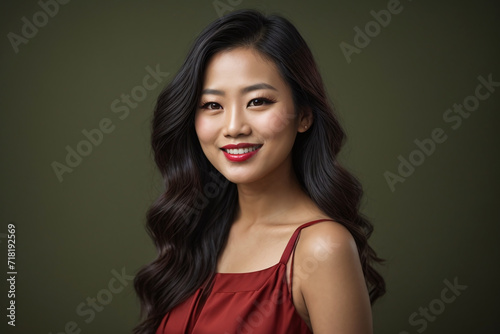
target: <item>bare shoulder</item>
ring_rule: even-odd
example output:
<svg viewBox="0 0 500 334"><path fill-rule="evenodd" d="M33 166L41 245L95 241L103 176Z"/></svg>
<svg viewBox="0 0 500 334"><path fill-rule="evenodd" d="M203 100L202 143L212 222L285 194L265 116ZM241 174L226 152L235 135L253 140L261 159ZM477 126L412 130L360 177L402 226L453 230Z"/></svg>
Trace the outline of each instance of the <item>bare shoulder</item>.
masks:
<svg viewBox="0 0 500 334"><path fill-rule="evenodd" d="M372 322L369 296L362 269L358 252L354 238L347 228L341 224L333 221L322 221L302 229L296 248L296 262L294 266L298 273L293 275L295 288L296 306L303 318L309 322L314 333L372 333Z"/></svg>
<svg viewBox="0 0 500 334"><path fill-rule="evenodd" d="M343 254L345 256L350 254L358 256L356 244L352 235L346 227L335 221L328 220L326 221L322 221L302 229L298 245L296 251L298 257L305 257L314 256L323 258L326 257L335 257Z"/></svg>

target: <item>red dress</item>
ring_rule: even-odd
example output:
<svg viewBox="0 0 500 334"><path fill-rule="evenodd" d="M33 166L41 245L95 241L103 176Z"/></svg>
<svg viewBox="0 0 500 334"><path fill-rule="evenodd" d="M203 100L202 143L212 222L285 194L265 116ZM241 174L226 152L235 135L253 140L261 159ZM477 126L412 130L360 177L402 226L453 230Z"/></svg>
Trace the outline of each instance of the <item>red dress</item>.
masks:
<svg viewBox="0 0 500 334"><path fill-rule="evenodd" d="M179 334L183 333L196 334L251 334L311 334L312 332L296 311L292 301L292 296L286 280L286 265L295 245L301 229L318 222L331 219L320 219L303 224L296 229L288 243L279 262L271 267L257 271L245 273L216 273L214 279L211 291L204 303L200 300L202 289L201 287L189 298L166 314L155 334ZM293 261L292 257L290 276L290 283L292 278Z"/></svg>

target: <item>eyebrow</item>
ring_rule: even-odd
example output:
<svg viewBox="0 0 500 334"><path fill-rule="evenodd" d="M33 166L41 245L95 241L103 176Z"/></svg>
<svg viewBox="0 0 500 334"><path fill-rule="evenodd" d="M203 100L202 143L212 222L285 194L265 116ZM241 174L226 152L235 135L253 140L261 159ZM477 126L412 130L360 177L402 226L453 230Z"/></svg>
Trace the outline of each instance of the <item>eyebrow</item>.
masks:
<svg viewBox="0 0 500 334"><path fill-rule="evenodd" d="M264 83L259 83L243 88L240 93L247 93L255 90L264 89L269 89L277 91L277 89L271 85ZM205 94L221 95L222 96L226 94L223 91L214 89L205 89L200 93Z"/></svg>

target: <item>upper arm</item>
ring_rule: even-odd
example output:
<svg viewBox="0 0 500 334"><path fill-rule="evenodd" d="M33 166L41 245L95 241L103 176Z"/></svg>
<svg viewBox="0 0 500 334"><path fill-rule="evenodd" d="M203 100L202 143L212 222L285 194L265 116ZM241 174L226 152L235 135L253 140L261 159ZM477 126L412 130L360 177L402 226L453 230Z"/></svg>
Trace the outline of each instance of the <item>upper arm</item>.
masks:
<svg viewBox="0 0 500 334"><path fill-rule="evenodd" d="M334 222L326 221L302 230L295 254L295 266L300 266L302 273L298 287L306 306L312 329L315 334L337 333L346 334L371 334L373 330L371 308L368 292L364 278L355 242L349 231L343 226Z"/></svg>

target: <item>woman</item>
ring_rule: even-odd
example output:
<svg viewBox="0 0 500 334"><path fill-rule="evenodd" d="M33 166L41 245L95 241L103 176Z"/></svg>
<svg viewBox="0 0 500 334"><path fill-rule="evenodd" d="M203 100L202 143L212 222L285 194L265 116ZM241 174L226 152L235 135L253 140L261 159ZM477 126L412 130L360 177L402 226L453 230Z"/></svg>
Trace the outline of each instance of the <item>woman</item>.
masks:
<svg viewBox="0 0 500 334"><path fill-rule="evenodd" d="M362 190L358 181L339 165L336 157L346 137L329 102L312 55L304 40L290 22L279 16L265 16L254 10L239 10L211 23L196 40L179 72L158 98L153 121L152 143L156 162L165 180L165 191L148 211L147 228L158 249L158 257L139 272L135 280L135 288L141 300L143 320L135 329L135 333L372 333L371 303L386 292L384 280L370 264L381 260L366 242L374 227L358 212Z"/></svg>

